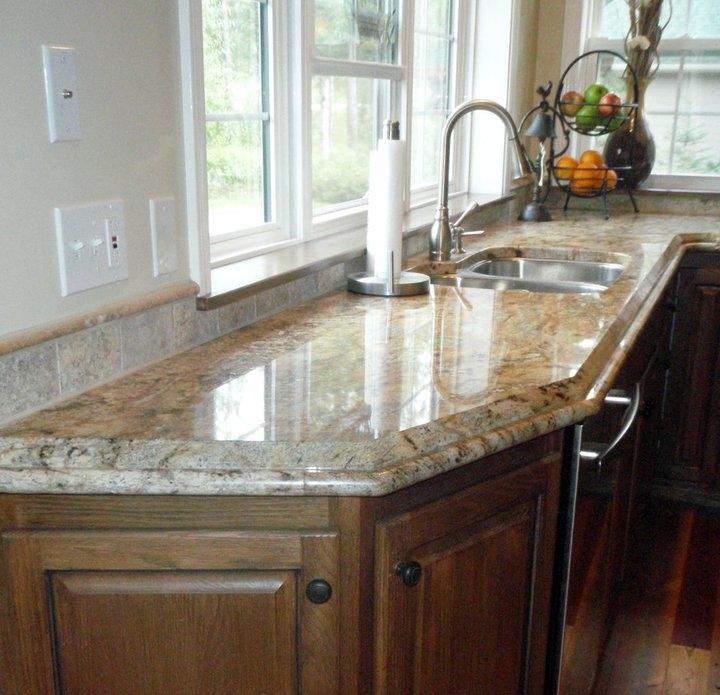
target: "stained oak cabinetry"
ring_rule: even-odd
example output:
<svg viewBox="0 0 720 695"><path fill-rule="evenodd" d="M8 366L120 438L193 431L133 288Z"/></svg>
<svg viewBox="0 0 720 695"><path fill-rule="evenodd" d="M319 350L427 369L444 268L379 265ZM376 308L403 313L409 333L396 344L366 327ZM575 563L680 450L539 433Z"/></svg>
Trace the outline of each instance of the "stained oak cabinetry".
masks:
<svg viewBox="0 0 720 695"><path fill-rule="evenodd" d="M0 495L0 692L4 695L130 695L238 695L409 693L542 693L560 457L560 435L551 434L381 498L200 498ZM402 562L418 562L419 576L396 574Z"/></svg>
<svg viewBox="0 0 720 695"><path fill-rule="evenodd" d="M679 272L677 283L677 308L670 355L666 397L663 421L663 437L658 475L666 490L674 485L720 500L719 460L720 456L720 254L704 253L691 253L687 258Z"/></svg>
<svg viewBox="0 0 720 695"><path fill-rule="evenodd" d="M5 599L4 642L6 669L0 691L19 695L123 693L136 695L174 693L338 693L339 607L337 599L318 604L306 599L305 586L318 576L337 586L339 541L334 531L261 529L147 530L75 528L4 530L0 548L3 560L2 587ZM68 513L100 525L108 517L102 501L92 503L92 514L80 500L63 499ZM144 514L128 502L107 502L106 506L127 515L127 523L141 521ZM183 503L175 505L174 520L182 521ZM196 508L200 523L211 515ZM20 499L14 509L28 516ZM42 507L36 498L30 504Z"/></svg>
<svg viewBox="0 0 720 695"><path fill-rule="evenodd" d="M467 489L443 500L378 523L376 534L376 693L493 693L499 695L542 692L554 528L555 496L557 492L558 458L552 456L514 473Z"/></svg>

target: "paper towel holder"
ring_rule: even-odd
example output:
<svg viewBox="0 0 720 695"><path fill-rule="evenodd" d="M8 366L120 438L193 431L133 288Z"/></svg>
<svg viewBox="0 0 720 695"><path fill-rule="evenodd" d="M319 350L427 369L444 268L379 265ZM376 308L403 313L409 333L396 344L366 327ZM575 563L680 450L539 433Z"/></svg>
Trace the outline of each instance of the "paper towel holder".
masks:
<svg viewBox="0 0 720 695"><path fill-rule="evenodd" d="M394 251L390 250L387 255L389 273L387 278L373 274L371 270L350 274L347 279L347 286L349 291L362 294L390 297L409 296L429 293L430 280L429 276L421 273L405 271L395 274L396 261ZM383 123L382 132L384 140L400 140L400 125L398 121L393 119L386 119ZM373 271L378 272L377 265Z"/></svg>
<svg viewBox="0 0 720 695"><path fill-rule="evenodd" d="M373 275L368 271L348 275L348 290L355 293L389 297L410 296L414 295L425 294L429 292L430 280L429 276L421 273L406 271L402 271L396 278L394 271L395 262L394 253L390 252L389 257L390 273L388 279L378 277Z"/></svg>

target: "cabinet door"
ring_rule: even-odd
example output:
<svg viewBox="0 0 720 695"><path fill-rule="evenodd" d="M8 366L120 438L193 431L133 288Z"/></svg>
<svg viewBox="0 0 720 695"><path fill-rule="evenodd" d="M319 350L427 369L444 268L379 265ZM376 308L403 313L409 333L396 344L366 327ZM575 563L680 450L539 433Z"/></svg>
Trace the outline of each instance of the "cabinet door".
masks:
<svg viewBox="0 0 720 695"><path fill-rule="evenodd" d="M663 425L663 444L660 473L661 477L710 485L717 483L720 442L720 269L685 269L680 271L678 290L678 308L670 358L670 367Z"/></svg>
<svg viewBox="0 0 720 695"><path fill-rule="evenodd" d="M14 692L23 695L95 695L101 692L134 695L247 693L277 695L300 692L337 693L338 624L337 591L337 540L334 534L301 535L297 533L191 532L37 531L4 533L1 541L5 562L3 583L9 604L8 641L14 644ZM336 590L328 602L316 605L305 598L305 584L316 577L326 579Z"/></svg>
<svg viewBox="0 0 720 695"><path fill-rule="evenodd" d="M542 692L545 660L559 455L554 455L515 472L380 523L376 530L376 692L381 693L438 693L511 695ZM418 583L408 586L396 571L412 561L422 568Z"/></svg>

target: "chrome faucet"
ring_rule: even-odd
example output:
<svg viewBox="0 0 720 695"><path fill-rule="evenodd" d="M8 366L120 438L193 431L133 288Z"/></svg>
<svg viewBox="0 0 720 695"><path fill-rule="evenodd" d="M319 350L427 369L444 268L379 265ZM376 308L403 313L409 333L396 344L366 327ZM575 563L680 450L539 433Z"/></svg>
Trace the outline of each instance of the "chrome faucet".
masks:
<svg viewBox="0 0 720 695"><path fill-rule="evenodd" d="M450 114L444 126L442 137L441 170L438 194L438 203L430 235L430 261L449 261L452 253L462 251L462 236L464 232L459 227L460 220L453 225L449 222L448 202L450 146L452 133L457 122L465 115L474 111L488 111L498 116L504 123L510 135L509 139L513 142L520 175L525 176L530 175L532 171L525 151L520 141L518 129L509 112L502 106L494 101L481 99L472 99L461 104ZM472 206L461 215L462 220L478 206Z"/></svg>

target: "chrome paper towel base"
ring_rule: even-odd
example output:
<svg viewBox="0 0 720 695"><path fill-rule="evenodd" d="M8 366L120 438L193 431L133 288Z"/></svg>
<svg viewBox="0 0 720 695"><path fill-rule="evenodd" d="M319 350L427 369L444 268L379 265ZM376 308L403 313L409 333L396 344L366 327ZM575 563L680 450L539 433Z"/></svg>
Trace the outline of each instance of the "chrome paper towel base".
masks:
<svg viewBox="0 0 720 695"><path fill-rule="evenodd" d="M405 271L401 272L399 277L393 280L376 277L368 271L348 275L348 291L364 294L391 297L408 296L429 293L430 277L421 273Z"/></svg>

